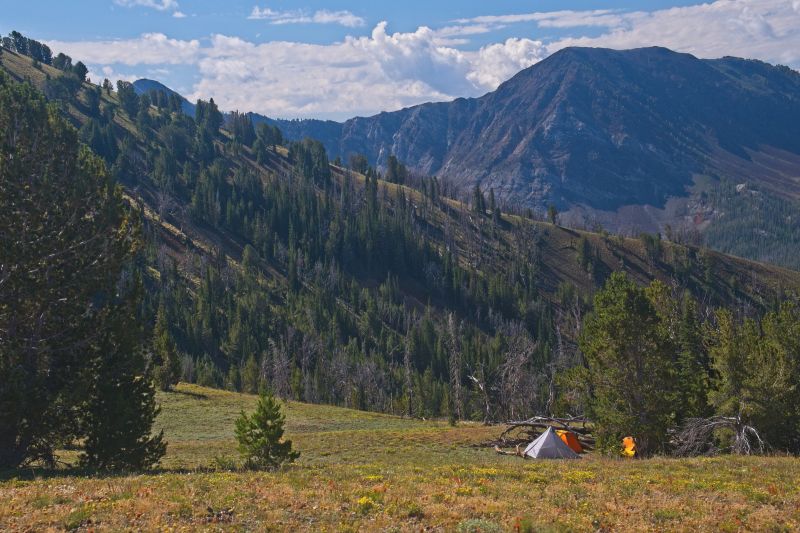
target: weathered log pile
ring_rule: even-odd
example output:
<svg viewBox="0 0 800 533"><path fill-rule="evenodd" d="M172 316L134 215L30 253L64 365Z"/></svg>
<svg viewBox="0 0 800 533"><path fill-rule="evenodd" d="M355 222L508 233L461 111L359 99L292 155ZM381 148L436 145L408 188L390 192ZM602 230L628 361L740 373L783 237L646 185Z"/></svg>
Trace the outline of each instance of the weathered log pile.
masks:
<svg viewBox="0 0 800 533"><path fill-rule="evenodd" d="M508 426L502 432L497 439L484 443L483 446L492 447L499 453L514 455L519 455L519 449L514 452L504 452L502 448L516 448L523 447L542 434L549 426L557 430L565 430L574 433L583 448L588 451L593 450L595 446L595 439L592 433L592 422L582 417L575 417L563 418L544 416L535 416L525 420L509 421L504 425Z"/></svg>

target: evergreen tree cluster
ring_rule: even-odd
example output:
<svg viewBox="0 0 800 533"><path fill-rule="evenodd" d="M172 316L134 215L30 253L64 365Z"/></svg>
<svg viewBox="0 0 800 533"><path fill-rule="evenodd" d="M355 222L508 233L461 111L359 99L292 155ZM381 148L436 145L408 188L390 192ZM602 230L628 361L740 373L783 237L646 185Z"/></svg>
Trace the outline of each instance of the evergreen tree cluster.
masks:
<svg viewBox="0 0 800 533"><path fill-rule="evenodd" d="M45 44L33 39L28 38L17 31L13 31L7 36L3 37L0 41L3 47L16 53L30 57L37 63L46 64L63 71L74 76L80 81L84 81L88 72L88 68L80 61L73 65L72 58L62 53L54 57L51 49Z"/></svg>
<svg viewBox="0 0 800 533"><path fill-rule="evenodd" d="M670 434L688 420L713 416L733 417L756 429L773 450L800 454L800 310L795 303L786 302L759 318L736 318L730 310L722 309L704 319L699 313L697 304L689 294L674 294L665 284L656 281L644 289L623 274L615 273L595 297L594 308L582 333L580 345L586 364L573 370L573 376L584 390L587 413L597 423L600 446L614 450L625 435L636 435L638 451L646 455L670 451ZM730 447L731 434L714 434L724 447Z"/></svg>
<svg viewBox="0 0 800 533"><path fill-rule="evenodd" d="M235 111L229 115L227 127L236 141L245 146L251 146L256 139L256 134L250 113L240 113Z"/></svg>
<svg viewBox="0 0 800 533"><path fill-rule="evenodd" d="M713 188L711 192L703 195L701 199L716 210L720 214L703 234L705 241L716 249L727 253L782 265L795 269L800 268L800 256L794 252L800 245L800 205L797 200L781 198L767 190L760 190L746 184L738 184L722 181L719 185Z"/></svg>
<svg viewBox="0 0 800 533"><path fill-rule="evenodd" d="M262 165L266 164L270 153L269 148L273 151L279 146L285 144L281 130L276 126L262 123L258 125L256 137L251 146L254 155L255 155L257 163Z"/></svg>
<svg viewBox="0 0 800 533"><path fill-rule="evenodd" d="M17 31L13 31L7 36L1 38L2 46L7 49L22 55L28 56L41 63L49 65L53 65L53 55L51 49L46 45L38 41L28 38Z"/></svg>
<svg viewBox="0 0 800 533"><path fill-rule="evenodd" d="M165 445L161 436L150 436L157 411L143 343L144 333L139 314L143 283L131 267L140 239L138 220L123 201L121 189L110 179L101 160L79 144L77 132L29 85L12 82L4 73L0 73L0 220L2 231L0 251L0 468L16 467L39 461L51 466L56 463L56 450L79 444L83 466L100 469L134 469L152 466L164 453Z"/></svg>
<svg viewBox="0 0 800 533"><path fill-rule="evenodd" d="M396 156L390 155L387 161L387 168L385 178L387 182L402 184L406 183L408 176L408 171L405 165L399 162Z"/></svg>

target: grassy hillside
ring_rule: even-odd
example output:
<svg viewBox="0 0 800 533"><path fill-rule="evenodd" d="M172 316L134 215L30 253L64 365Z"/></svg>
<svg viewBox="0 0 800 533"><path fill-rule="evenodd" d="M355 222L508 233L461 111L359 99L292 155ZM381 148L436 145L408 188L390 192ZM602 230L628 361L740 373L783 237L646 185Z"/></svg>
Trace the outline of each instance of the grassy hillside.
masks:
<svg viewBox="0 0 800 533"><path fill-rule="evenodd" d="M255 397L182 384L177 391L159 396L163 410L158 420L170 444L163 471L146 475L81 477L68 473L20 473L0 479L0 529L8 531L41 530L227 530L362 531L389 530L528 531L791 531L800 527L800 490L795 482L800 473L800 463L795 459L777 457L628 460L584 456L580 461L536 461L497 455L490 449L472 446L500 433L501 428L464 423L455 429L440 421L420 421L344 409L290 402L287 409L288 435L302 454L297 463L277 473L232 472L208 470L216 456L236 456L231 424L240 411L254 406Z"/></svg>

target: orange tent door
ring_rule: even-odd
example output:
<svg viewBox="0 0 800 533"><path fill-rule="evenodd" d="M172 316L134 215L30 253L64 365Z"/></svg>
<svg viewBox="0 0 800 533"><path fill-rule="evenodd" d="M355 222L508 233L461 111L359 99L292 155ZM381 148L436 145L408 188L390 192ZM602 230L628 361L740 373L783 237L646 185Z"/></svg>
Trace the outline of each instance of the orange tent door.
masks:
<svg viewBox="0 0 800 533"><path fill-rule="evenodd" d="M576 453L583 453L583 449L577 437L573 432L565 430L556 430L557 434L566 445Z"/></svg>

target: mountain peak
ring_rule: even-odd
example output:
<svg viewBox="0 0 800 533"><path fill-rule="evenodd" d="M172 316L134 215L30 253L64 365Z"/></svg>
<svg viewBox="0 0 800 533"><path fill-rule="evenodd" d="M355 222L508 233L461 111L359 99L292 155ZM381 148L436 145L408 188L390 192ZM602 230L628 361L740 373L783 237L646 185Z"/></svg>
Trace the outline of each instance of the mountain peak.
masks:
<svg viewBox="0 0 800 533"><path fill-rule="evenodd" d="M169 96L176 95L180 100L183 113L194 118L196 105L190 102L178 92L173 90L162 83L151 79L143 78L135 81L133 83L134 90L139 94L149 93L154 91L164 93Z"/></svg>
<svg viewBox="0 0 800 533"><path fill-rule="evenodd" d="M476 99L460 99L447 103L430 104L345 122L338 137L329 132L325 143L332 156L362 153L381 167L391 153L419 172L443 177L465 192L478 183L484 189L492 188L504 202L540 209L551 203L565 209L578 205L611 212L627 205L663 206L669 197L686 196L696 174L727 175L733 179L746 178L750 155L766 146L800 155L800 76L789 75L780 67L740 60L706 60L658 46L625 50L578 47L565 48L514 76L493 92ZM769 170L778 177L768 185L783 195L800 195L800 183L785 176L800 175L800 168ZM315 127L294 127L304 135L315 136Z"/></svg>

